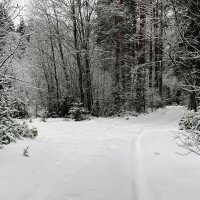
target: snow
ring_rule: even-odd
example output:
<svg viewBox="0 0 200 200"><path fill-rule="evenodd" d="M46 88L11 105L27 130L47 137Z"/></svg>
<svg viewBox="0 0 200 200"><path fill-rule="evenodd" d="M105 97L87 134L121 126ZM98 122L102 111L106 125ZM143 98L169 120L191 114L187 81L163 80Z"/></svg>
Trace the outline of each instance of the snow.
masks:
<svg viewBox="0 0 200 200"><path fill-rule="evenodd" d="M7 145L0 153L0 199L5 200L199 200L200 190L199 191L200 169L200 157L194 154L186 156L181 156L176 153L184 153L184 149L178 148L174 140L174 132L178 131L178 125L179 119L183 116L186 111L183 107L168 107L147 115L143 115L139 117L121 118L106 119L102 118L79 122L65 121L61 119L49 119L46 123L35 120L30 124L38 128L39 132L38 138L34 141L30 140L19 141L15 144ZM29 153L30 157L23 157L23 150L29 145Z"/></svg>

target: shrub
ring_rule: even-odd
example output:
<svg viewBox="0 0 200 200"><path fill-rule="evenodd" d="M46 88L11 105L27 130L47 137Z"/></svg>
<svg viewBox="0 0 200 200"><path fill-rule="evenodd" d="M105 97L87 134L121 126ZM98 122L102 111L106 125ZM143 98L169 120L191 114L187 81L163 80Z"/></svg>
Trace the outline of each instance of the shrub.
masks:
<svg viewBox="0 0 200 200"><path fill-rule="evenodd" d="M181 118L179 125L180 130L184 130L184 132L177 132L176 139L178 144L182 147L188 150L190 154L192 152L197 154L200 155L200 113L196 113L192 112L194 113L190 113Z"/></svg>
<svg viewBox="0 0 200 200"><path fill-rule="evenodd" d="M78 103L74 103L72 108L69 110L70 118L74 119L76 121L80 121L84 120L89 119L89 114L88 110L85 109L82 104Z"/></svg>
<svg viewBox="0 0 200 200"><path fill-rule="evenodd" d="M184 130L193 131L195 130L200 131L200 113L196 113L192 112L193 113L188 113L188 114L181 118L179 125L180 130Z"/></svg>
<svg viewBox="0 0 200 200"><path fill-rule="evenodd" d="M37 131L35 128L31 129L30 130L28 126L25 122L21 124L16 122L12 117L17 111L15 107L13 104L12 91L9 89L4 89L0 90L0 146L4 144L8 144L17 140L15 139L20 139L24 137L33 139L34 138L37 136Z"/></svg>
<svg viewBox="0 0 200 200"><path fill-rule="evenodd" d="M0 121L0 145L4 144L8 144L12 142L16 142L16 139L28 138L33 139L38 135L37 129L35 128L29 129L28 125L24 122L23 123L23 124L18 123L15 121L11 119L8 119L4 118L4 119Z"/></svg>

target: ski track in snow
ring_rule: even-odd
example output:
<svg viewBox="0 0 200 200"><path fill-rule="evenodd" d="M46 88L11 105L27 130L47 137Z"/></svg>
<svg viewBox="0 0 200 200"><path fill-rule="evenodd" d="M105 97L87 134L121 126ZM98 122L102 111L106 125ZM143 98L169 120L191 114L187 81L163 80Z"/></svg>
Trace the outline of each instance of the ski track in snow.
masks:
<svg viewBox="0 0 200 200"><path fill-rule="evenodd" d="M200 157L193 155L183 157L176 154L175 151L184 151L177 147L173 139L173 131L177 130L178 122L181 116L187 111L182 107L168 107L149 114L138 117L130 117L129 121L124 118L106 119L101 118L83 122L70 122L59 119L49 119L47 123L34 120L33 125L39 129L39 137L34 141L26 140L18 142L5 147L0 153L0 199L5 200L199 200L200 193L198 186L200 175ZM30 147L29 158L22 156L23 149L29 145Z"/></svg>

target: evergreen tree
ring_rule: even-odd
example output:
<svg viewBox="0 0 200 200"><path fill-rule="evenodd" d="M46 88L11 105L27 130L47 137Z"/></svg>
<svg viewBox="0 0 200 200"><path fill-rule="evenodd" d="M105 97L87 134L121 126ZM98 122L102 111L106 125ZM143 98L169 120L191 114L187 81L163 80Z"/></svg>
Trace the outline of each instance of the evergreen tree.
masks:
<svg viewBox="0 0 200 200"><path fill-rule="evenodd" d="M12 20L11 20L9 15L3 3L0 3L0 53L1 55L6 42L5 40L5 36L10 32L14 31L14 24Z"/></svg>
<svg viewBox="0 0 200 200"><path fill-rule="evenodd" d="M190 97L189 100L189 109L197 111L198 101L197 102L198 97L198 93L200 85L200 79L199 81L200 72L199 67L200 69L200 34L199 36L200 28L200 22L199 24L200 16L200 5L198 0L188 1L179 0L177 1L172 1L173 6L174 10L176 23L179 36L180 40L179 41L179 46L176 52L176 60L173 60L175 67L175 72L178 77L183 80L184 84L183 88L188 92Z"/></svg>
<svg viewBox="0 0 200 200"><path fill-rule="evenodd" d="M104 53L101 54L101 59L103 70L106 70L111 73L113 81L112 99L114 108L114 112L118 112L122 109L133 109L132 101L131 86L132 82L131 73L131 69L133 69L135 62L135 56L134 54L136 46L134 38L136 33L136 1L104 1L100 0L97 11L98 31L98 45L102 48Z"/></svg>
<svg viewBox="0 0 200 200"><path fill-rule="evenodd" d="M0 36L1 38L5 36L8 32L13 31L14 31L14 24L9 15L7 10L6 9L3 3L0 3Z"/></svg>
<svg viewBox="0 0 200 200"><path fill-rule="evenodd" d="M20 34L21 41L19 45L19 51L18 55L19 59L22 59L25 53L25 52L27 45L29 37L28 35L25 35L26 29L26 25L23 18L20 19L20 24L18 26L16 30L16 32Z"/></svg>
<svg viewBox="0 0 200 200"><path fill-rule="evenodd" d="M0 31L0 73L0 144L9 144L10 142L14 142L17 138L26 137L33 138L37 136L37 132L35 129L30 130L26 124L20 124L16 122L13 118L19 114L21 101L17 97L14 91L13 86L13 80L14 78L8 75L9 68L12 61L12 57L16 51L8 51L9 48L7 47L9 38L8 35L15 30L14 29L13 23L9 16L7 11L3 4L0 4L0 26L1 24Z"/></svg>
<svg viewBox="0 0 200 200"><path fill-rule="evenodd" d="M20 33L22 36L26 34L25 33L26 26L23 18L21 18L20 21L20 23L18 27L17 28L16 32Z"/></svg>

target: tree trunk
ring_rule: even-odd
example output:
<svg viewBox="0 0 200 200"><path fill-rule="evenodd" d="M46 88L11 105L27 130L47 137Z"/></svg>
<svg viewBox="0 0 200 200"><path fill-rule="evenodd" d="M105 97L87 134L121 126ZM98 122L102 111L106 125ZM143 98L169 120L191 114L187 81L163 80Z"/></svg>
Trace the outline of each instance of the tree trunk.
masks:
<svg viewBox="0 0 200 200"><path fill-rule="evenodd" d="M141 0L140 5L140 24L139 37L138 54L139 52L138 61L139 68L137 71L137 76L136 95L136 110L138 113L145 112L146 108L145 103L146 105L145 98L145 80L144 75L145 77L145 72L143 64L145 64L145 45L146 39L145 41L146 33L146 8L145 1L143 0Z"/></svg>
<svg viewBox="0 0 200 200"><path fill-rule="evenodd" d="M85 104L84 92L83 87L83 67L81 63L81 58L79 46L78 41L77 23L76 15L75 4L74 0L73 0L72 5L72 11L73 27L74 44L76 51L76 57L77 65L79 72L79 79L78 77L79 83L79 87L81 100L81 104L82 102L84 106Z"/></svg>
<svg viewBox="0 0 200 200"><path fill-rule="evenodd" d="M54 75L56 86L56 94L57 102L58 110L60 110L60 103L59 88L59 84L57 72L57 69L55 57L55 53L53 43L51 35L50 37L50 42L52 54L53 65L54 69Z"/></svg>
<svg viewBox="0 0 200 200"><path fill-rule="evenodd" d="M114 72L115 77L114 82L114 100L115 105L119 105L120 99L120 95L119 97L120 91L120 34L121 33L117 32L116 37L116 41L115 58L115 68L114 70L115 74ZM115 19L116 17L115 22L116 26L118 24L118 20L116 16Z"/></svg>
<svg viewBox="0 0 200 200"><path fill-rule="evenodd" d="M189 109L192 110L194 110L196 113L198 109L197 108L197 104L196 93L194 90L190 95Z"/></svg>

